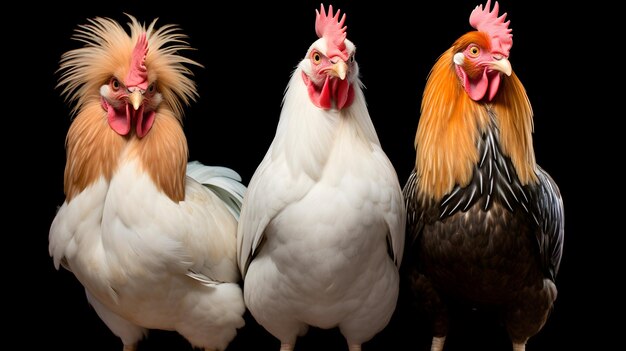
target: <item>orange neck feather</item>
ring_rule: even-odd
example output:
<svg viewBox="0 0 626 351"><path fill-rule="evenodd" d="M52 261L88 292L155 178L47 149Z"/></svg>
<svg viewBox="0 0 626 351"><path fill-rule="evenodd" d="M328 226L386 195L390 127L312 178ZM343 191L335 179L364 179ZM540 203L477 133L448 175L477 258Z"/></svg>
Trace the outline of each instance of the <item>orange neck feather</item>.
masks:
<svg viewBox="0 0 626 351"><path fill-rule="evenodd" d="M188 154L187 142L181 124L171 111L167 109L159 109L152 128L148 134L141 139L134 136L129 146L128 158L138 158L144 171L148 173L160 191L164 193L173 201L178 202L184 200L185 192L186 169Z"/></svg>
<svg viewBox="0 0 626 351"><path fill-rule="evenodd" d="M510 158L516 170L519 179L522 185L532 183L536 183L538 180L535 172L536 166L532 137L533 127L533 114L531 105L525 90L523 86L513 71L510 77L502 77L498 93L495 97L493 103L493 108L497 117L500 130L500 145L504 154Z"/></svg>
<svg viewBox="0 0 626 351"><path fill-rule="evenodd" d="M512 159L522 185L536 179L534 154L532 146L532 110L524 89L514 74L510 77L503 77L499 91L491 107L471 100L462 87L453 67L453 56L456 50L452 48L443 54L434 66L427 82L422 103L420 120L415 140L416 154L416 168L419 179L416 191L423 196L432 198L438 201L456 185L465 186L470 182L474 167L478 160L477 142L489 124L488 108L494 108L501 134L501 142L502 152Z"/></svg>
<svg viewBox="0 0 626 351"><path fill-rule="evenodd" d="M140 139L134 134L127 136L121 136L112 130L109 126L106 119L106 112L102 110L99 102L95 100L91 103L86 103L70 127L66 140L67 152L67 158L65 172L65 185L66 201L70 201L86 188L101 177L108 181L112 178L120 163L132 158L138 158L142 167L149 175L159 189L175 202L184 200L185 175L188 152L186 139L179 121L170 110L161 108L158 112L152 129L144 138ZM121 158L123 154L128 156L125 160ZM129 153L123 152L128 148Z"/></svg>
<svg viewBox="0 0 626 351"><path fill-rule="evenodd" d="M71 201L78 194L102 176L109 181L118 166L119 156L127 141L110 128L107 122L106 113L99 104L98 99L93 102L85 105L70 126L66 139L67 157L64 178L64 189L67 202Z"/></svg>

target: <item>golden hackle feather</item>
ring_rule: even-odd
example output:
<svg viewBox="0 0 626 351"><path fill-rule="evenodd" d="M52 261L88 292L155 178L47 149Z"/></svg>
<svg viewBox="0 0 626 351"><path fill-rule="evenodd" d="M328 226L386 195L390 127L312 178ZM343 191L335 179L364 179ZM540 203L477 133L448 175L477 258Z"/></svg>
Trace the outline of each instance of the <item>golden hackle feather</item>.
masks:
<svg viewBox="0 0 626 351"><path fill-rule="evenodd" d="M466 93L456 74L452 56L472 43L477 43L485 48L489 48L490 42L483 32L470 32L458 39L438 60L431 71L425 88L421 108L421 115L415 140L416 154L416 168L419 180L416 190L420 196L432 198L438 201L457 184L464 186L469 183L473 174L474 165L478 162L477 142L489 123L488 111L484 103L473 101ZM502 76L499 91L491 105L495 112L500 133L503 153L511 158L522 184L526 184L531 181L536 181L534 152L532 146L532 110L524 89L516 76L512 73L511 77Z"/></svg>
<svg viewBox="0 0 626 351"><path fill-rule="evenodd" d="M515 168L519 179L522 185L532 183L536 183L538 179L535 172L536 166L535 156L532 138L533 126L533 115L532 108L524 87L514 72L508 77L503 77L500 84L499 92L494 99L493 104L493 108L498 119L500 130L500 140L502 149L504 154L510 157Z"/></svg>
<svg viewBox="0 0 626 351"><path fill-rule="evenodd" d="M185 192L184 193L188 152L186 139L177 117L167 110L159 113L150 132L143 139L133 138L129 147L128 158L138 157L142 162L143 171L149 173L159 189L170 197L173 201L178 202L184 200Z"/></svg>
<svg viewBox="0 0 626 351"><path fill-rule="evenodd" d="M130 15L130 35L115 20L98 17L79 27L72 38L84 43L83 47L69 51L62 56L59 71L61 76L57 87L63 87L62 93L70 103L74 103L73 112L76 116L68 133L66 142L68 151L65 175L65 190L68 201L102 176L108 181L116 169L123 150L130 145L131 155L139 155L144 169L148 172L159 188L175 201L183 200L184 196L184 177L187 155L187 144L180 124L184 107L197 98L196 83L190 78L193 74L186 65L202 66L191 59L181 56L179 52L192 49L185 40L186 36L174 25L165 25L157 29L155 19L147 28ZM163 99L157 110L155 121L150 133L141 140L134 135L119 136L107 124L106 112L101 108L99 88L113 77L123 82L130 69L132 51L142 32L147 32L148 50L145 61L149 83L157 81L157 89L162 95Z"/></svg>
<svg viewBox="0 0 626 351"><path fill-rule="evenodd" d="M64 176L64 189L67 203L87 187L102 176L106 179L110 179L117 166L119 155L124 148L126 141L110 128L105 117L102 116L102 107L98 104L91 103L84 106L71 125L66 138L67 158Z"/></svg>

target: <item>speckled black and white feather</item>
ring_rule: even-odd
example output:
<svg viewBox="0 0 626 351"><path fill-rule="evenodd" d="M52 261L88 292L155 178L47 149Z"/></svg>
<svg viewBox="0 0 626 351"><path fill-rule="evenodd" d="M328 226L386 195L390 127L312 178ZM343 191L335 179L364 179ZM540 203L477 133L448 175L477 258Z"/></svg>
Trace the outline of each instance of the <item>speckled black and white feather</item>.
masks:
<svg viewBox="0 0 626 351"><path fill-rule="evenodd" d="M490 122L477 144L479 160L475 166L470 183L464 186L457 185L437 203L431 199L423 199L417 192L418 177L415 169L411 174L403 190L407 206L407 242L409 246L417 240L425 223L432 223L436 221L442 221L460 211L465 212L478 203L483 212L489 211L496 202L511 212L522 211L531 216L537 226L536 237L543 271L547 278L554 280L559 267L562 254L564 226L563 206L559 189L552 179L544 170L537 166L536 171L538 182L527 185L521 184L510 158L503 154L500 145L500 134L494 112L489 109ZM516 235L513 230L510 235Z"/></svg>

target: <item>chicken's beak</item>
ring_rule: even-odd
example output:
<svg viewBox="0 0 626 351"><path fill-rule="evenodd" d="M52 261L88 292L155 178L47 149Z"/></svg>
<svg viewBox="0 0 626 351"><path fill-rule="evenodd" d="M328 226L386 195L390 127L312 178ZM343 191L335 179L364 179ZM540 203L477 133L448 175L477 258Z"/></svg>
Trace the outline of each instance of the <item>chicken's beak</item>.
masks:
<svg viewBox="0 0 626 351"><path fill-rule="evenodd" d="M348 67L346 63L342 60L340 59L335 63L333 64L329 70L329 74L334 75L332 76L338 77L342 80L344 80L345 79Z"/></svg>
<svg viewBox="0 0 626 351"><path fill-rule="evenodd" d="M135 111L137 111L141 105L144 99L143 95L139 89L137 89L131 93L128 98L132 105Z"/></svg>
<svg viewBox="0 0 626 351"><path fill-rule="evenodd" d="M508 76L510 76L512 72L512 68L510 63L508 59L504 57L503 57L499 59L496 59L490 63L490 68L501 72L507 75Z"/></svg>

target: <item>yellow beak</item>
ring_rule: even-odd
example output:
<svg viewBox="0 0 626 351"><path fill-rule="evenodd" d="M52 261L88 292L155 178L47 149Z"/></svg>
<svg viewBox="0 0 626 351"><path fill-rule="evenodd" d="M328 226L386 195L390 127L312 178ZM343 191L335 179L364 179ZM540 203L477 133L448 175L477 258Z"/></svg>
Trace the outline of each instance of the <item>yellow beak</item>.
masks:
<svg viewBox="0 0 626 351"><path fill-rule="evenodd" d="M143 101L144 98L142 93L141 93L139 89L137 89L129 95L129 100L131 103L135 111L137 111L141 105Z"/></svg>
<svg viewBox="0 0 626 351"><path fill-rule="evenodd" d="M342 80L344 80L345 79L348 67L346 63L342 60L337 60L339 61L332 65L330 70L329 71L330 74L334 76L338 77Z"/></svg>
<svg viewBox="0 0 626 351"><path fill-rule="evenodd" d="M492 61L490 66L491 68L499 71L507 75L508 76L510 76L512 72L512 68L510 63L508 59L503 57L501 59Z"/></svg>

